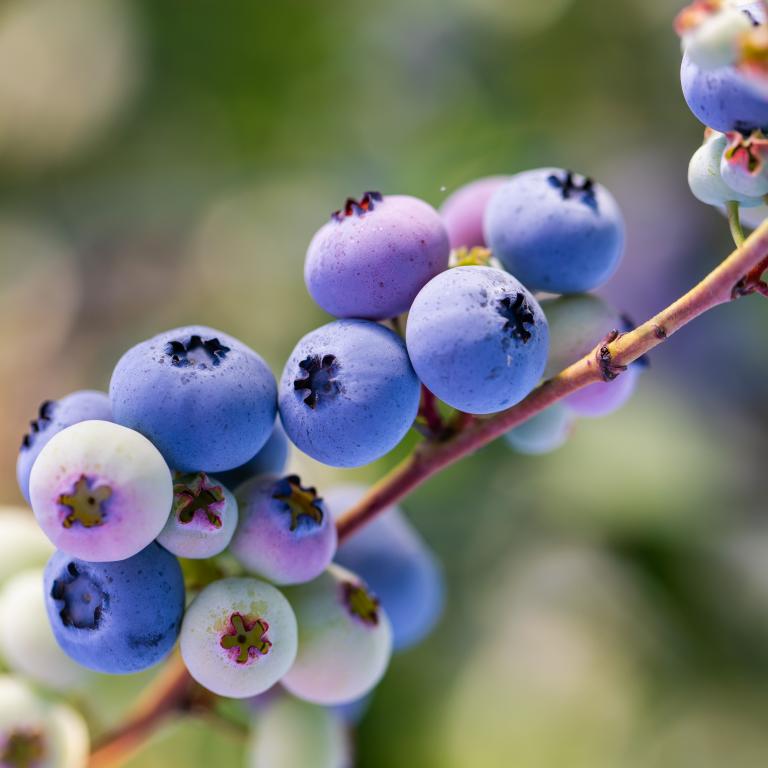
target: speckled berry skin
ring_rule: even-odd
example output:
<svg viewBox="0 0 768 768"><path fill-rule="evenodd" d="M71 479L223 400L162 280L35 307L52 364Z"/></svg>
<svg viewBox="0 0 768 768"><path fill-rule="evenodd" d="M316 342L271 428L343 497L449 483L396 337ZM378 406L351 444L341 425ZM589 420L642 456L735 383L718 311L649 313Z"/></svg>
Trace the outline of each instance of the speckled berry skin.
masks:
<svg viewBox="0 0 768 768"><path fill-rule="evenodd" d="M313 488L304 487L297 475L282 477L268 475L255 478L238 488L237 495L240 512L240 521L230 547L231 552L249 572L261 576L278 585L298 584L311 580L324 571L334 557L337 541L336 528L323 500Z"/></svg>
<svg viewBox="0 0 768 768"><path fill-rule="evenodd" d="M450 248L455 249L461 247L471 248L486 246L483 228L483 222L486 206L493 194L509 180L509 176L492 176L475 180L455 190L441 205L439 212L449 236Z"/></svg>
<svg viewBox="0 0 768 768"><path fill-rule="evenodd" d="M768 99L755 88L746 77L733 67L723 67L711 70L703 70L692 61L686 53L683 58L681 69L681 84L686 102L693 113L703 124L717 131L724 132L735 130L749 134L753 129L768 129Z"/></svg>
<svg viewBox="0 0 768 768"><path fill-rule="evenodd" d="M295 445L314 459L333 466L346 467L360 466L378 459L397 445L413 423L418 410L420 387L403 342L395 333L378 324L362 320L340 320L315 329L300 340L286 364L279 386L279 411L286 434Z"/></svg>
<svg viewBox="0 0 768 768"><path fill-rule="evenodd" d="M31 504L38 523L55 547L75 557L94 562L115 561L133 556L157 537L167 520L173 497L171 473L157 449L142 434L116 424L102 421L84 421L62 430L52 438L43 449L33 467L30 479Z"/></svg>
<svg viewBox="0 0 768 768"><path fill-rule="evenodd" d="M30 502L29 489L29 478L33 464L42 449L52 437L63 429L76 423L87 420L95 420L112 421L111 405L107 393L93 390L85 390L72 393L56 401L47 401L41 404L37 417L30 422L30 431L24 436L18 457L16 470L19 488L26 501Z"/></svg>
<svg viewBox="0 0 768 768"><path fill-rule="evenodd" d="M209 690L219 695L234 698L249 698L265 692L281 679L294 662L297 648L297 624L293 610L281 592L271 584L252 578L229 578L214 582L203 589L190 605L184 617L180 640L181 655L192 677Z"/></svg>
<svg viewBox="0 0 768 768"><path fill-rule="evenodd" d="M157 664L168 655L177 639L184 610L185 592L181 568L176 558L156 543L152 543L138 554L119 562L93 563L73 558L60 551L53 555L45 570L44 587L48 617L59 645L73 659L85 667L108 674L125 674L137 672Z"/></svg>
<svg viewBox="0 0 768 768"><path fill-rule="evenodd" d="M392 631L389 619L376 598L358 576L337 565L332 565L320 577L306 584L287 588L285 593L295 611L299 629L299 647L295 662L282 681L283 686L295 696L317 704L334 705L346 703L365 695L379 682L389 663L392 645Z"/></svg>
<svg viewBox="0 0 768 768"><path fill-rule="evenodd" d="M619 265L624 247L624 222L619 206L606 188L584 177L556 168L541 168L520 173L514 176L493 195L486 208L484 230L488 246L505 267L530 290L558 293L578 293L593 290L607 281Z"/></svg>
<svg viewBox="0 0 768 768"><path fill-rule="evenodd" d="M572 413L580 417L595 418L606 416L618 410L626 404L632 395L636 387L641 368L633 364L629 369L610 382L598 382L590 385L569 395L562 401Z"/></svg>
<svg viewBox="0 0 768 768"><path fill-rule="evenodd" d="M137 345L124 354L114 370L110 385L110 395L115 421L143 433L154 443L174 470L189 472L204 469L209 472L232 469L251 459L261 448L270 436L276 413L276 387L273 375L261 357L240 341L217 330L201 326L189 326L168 331Z"/></svg>
<svg viewBox="0 0 768 768"><path fill-rule="evenodd" d="M439 398L453 407L469 413L484 414L500 411L515 404L525 397L539 381L546 365L549 335L546 319L538 303L520 282L504 271L486 267L467 266L454 268L436 277L419 293L409 313L406 334L408 351L419 379Z"/></svg>
<svg viewBox="0 0 768 768"><path fill-rule="evenodd" d="M215 478L201 472L190 474L178 473L174 475L172 508L166 524L156 540L175 556L191 559L203 559L213 557L221 553L230 543L238 522L238 505L232 493Z"/></svg>
<svg viewBox="0 0 768 768"><path fill-rule="evenodd" d="M524 423L506 433L503 437L512 449L518 453L535 456L550 453L565 444L571 432L574 420L573 415L565 405L559 402L540 412Z"/></svg>
<svg viewBox="0 0 768 768"><path fill-rule="evenodd" d="M290 444L280 421L278 419L273 428L272 433L267 441L260 451L248 461L234 469L217 473L216 477L228 488L233 490L246 481L259 475L268 474L282 474L288 462L290 451Z"/></svg>
<svg viewBox="0 0 768 768"><path fill-rule="evenodd" d="M390 507L362 529L356 532L339 547L335 561L361 577L380 600L392 624L394 650L401 651L413 646L425 638L437 623L444 606L445 587L441 568L434 554L398 507ZM367 490L365 486L353 485L342 485L329 488L325 494L326 503L336 518L360 500Z"/></svg>
<svg viewBox="0 0 768 768"><path fill-rule="evenodd" d="M447 267L450 247L448 237L440 217L430 205L414 197L399 195L382 196L377 193L366 193L359 202L351 201L316 233L308 249L305 264L305 282L312 297L327 313L342 318L384 319L397 316L407 310L418 291L432 277Z"/></svg>

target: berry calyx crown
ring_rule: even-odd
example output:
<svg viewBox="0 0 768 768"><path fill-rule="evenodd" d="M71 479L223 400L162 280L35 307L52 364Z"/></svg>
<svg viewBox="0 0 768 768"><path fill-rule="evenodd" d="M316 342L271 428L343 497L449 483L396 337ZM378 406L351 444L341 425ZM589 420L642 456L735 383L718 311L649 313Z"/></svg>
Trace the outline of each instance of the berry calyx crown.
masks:
<svg viewBox="0 0 768 768"><path fill-rule="evenodd" d="M294 390L298 392L308 391L303 401L307 406L314 410L322 400L329 399L336 396L340 389L340 384L337 379L339 367L336 358L333 354L326 354L322 356L315 354L307 357L299 363L299 367L305 375L294 380Z"/></svg>
<svg viewBox="0 0 768 768"><path fill-rule="evenodd" d="M272 646L271 641L266 636L270 625L262 618L250 620L239 613L233 613L230 618L230 630L221 637L220 646L226 650L230 651L230 655L237 664L244 664L251 660L256 660L260 657L268 654Z"/></svg>
<svg viewBox="0 0 768 768"><path fill-rule="evenodd" d="M318 527L323 524L324 516L322 501L314 487L303 487L298 475L289 475L277 482L272 497L284 503L286 509L290 514L290 531L294 531L302 524Z"/></svg>
<svg viewBox="0 0 768 768"><path fill-rule="evenodd" d="M201 366L211 365L216 367L224 360L231 349L219 341L216 337L205 339L199 335L193 334L186 340L171 340L165 346L164 352L171 360L171 364L176 367Z"/></svg>
<svg viewBox="0 0 768 768"><path fill-rule="evenodd" d="M380 619L380 601L361 583L346 581L342 585L342 595L343 603L352 617L369 627L378 626Z"/></svg>
<svg viewBox="0 0 768 768"><path fill-rule="evenodd" d="M535 325L535 316L523 293L518 292L513 296L505 296L499 300L497 307L498 312L506 321L503 326L503 330L509 331L512 336L526 343L531 339L532 333L525 325Z"/></svg>
<svg viewBox="0 0 768 768"><path fill-rule="evenodd" d="M175 474L174 482L173 515L183 525L189 525L196 517L217 529L222 527L222 514L226 501L222 486L212 484L205 471L192 474Z"/></svg>
<svg viewBox="0 0 768 768"><path fill-rule="evenodd" d="M331 217L333 221L342 222L346 218L354 215L359 216L374 210L375 204L383 201L383 195L377 191L366 191L360 199L348 198L342 208L332 213Z"/></svg>
<svg viewBox="0 0 768 768"><path fill-rule="evenodd" d="M104 505L112 495L112 489L106 485L96 485L96 482L85 475L81 475L70 493L58 495L57 504L70 510L62 520L62 526L68 529L77 523L86 529L103 525L105 521L106 512Z"/></svg>
<svg viewBox="0 0 768 768"><path fill-rule="evenodd" d="M37 434L45 430L49 426L52 419L55 402L50 400L46 400L40 406L38 412L38 417L30 422L30 431L22 438L21 449L24 450L29 449L32 445Z"/></svg>

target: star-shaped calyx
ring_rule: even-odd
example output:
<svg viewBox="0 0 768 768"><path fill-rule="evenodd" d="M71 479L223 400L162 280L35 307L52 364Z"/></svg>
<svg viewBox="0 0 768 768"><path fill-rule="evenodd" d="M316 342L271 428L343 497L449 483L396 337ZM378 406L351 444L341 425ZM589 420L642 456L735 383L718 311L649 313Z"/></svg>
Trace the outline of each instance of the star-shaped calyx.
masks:
<svg viewBox="0 0 768 768"><path fill-rule="evenodd" d="M312 487L303 487L298 475L291 475L279 480L276 484L272 495L274 499L282 501L291 518L290 530L295 531L300 524L305 523L314 527L322 524L324 517L324 513L322 505L322 498L318 497L316 489Z"/></svg>
<svg viewBox="0 0 768 768"><path fill-rule="evenodd" d="M198 335L191 335L188 340L173 340L168 342L165 347L165 354L169 357L173 366L177 367L200 366L204 367L208 365L218 366L232 349L221 343L218 338L205 339Z"/></svg>
<svg viewBox="0 0 768 768"><path fill-rule="evenodd" d="M45 741L41 731L33 729L16 729L9 733L0 747L0 765L4 768L35 768L42 764L46 756Z"/></svg>
<svg viewBox="0 0 768 768"><path fill-rule="evenodd" d="M562 199L567 200L572 198L576 198L592 209L597 210L597 200L595 194L595 187L593 179L575 174L571 171L566 171L562 178L556 174L549 175L548 180L549 184L560 191Z"/></svg>
<svg viewBox="0 0 768 768"><path fill-rule="evenodd" d="M50 425L55 404L54 401L46 400L40 406L38 412L38 417L30 422L30 430L22 439L21 449L25 450L31 447L37 434L44 431Z"/></svg>
<svg viewBox="0 0 768 768"><path fill-rule="evenodd" d="M724 156L727 164L739 168L745 173L751 176L759 176L765 170L765 162L768 157L768 139L761 131L757 130L746 136L736 130L727 133L728 144Z"/></svg>
<svg viewBox="0 0 768 768"><path fill-rule="evenodd" d="M205 521L214 528L220 528L222 524L222 516L226 501L222 486L211 483L206 473L199 472L194 474L183 474L177 473L174 478L173 515L183 525L188 525L196 518Z"/></svg>
<svg viewBox="0 0 768 768"><path fill-rule="evenodd" d="M302 375L294 380L294 390L302 393L306 392L303 401L307 406L314 410L322 400L333 398L340 391L340 385L337 379L339 367L336 357L332 354L326 354L322 356L315 354L307 357L299 363Z"/></svg>
<svg viewBox="0 0 768 768"><path fill-rule="evenodd" d="M65 626L72 626L79 629L96 629L99 625L107 598L100 586L88 573L82 572L74 562L70 562L67 567L66 572L54 581L51 591L51 596L54 600L63 604L59 612L59 616Z"/></svg>
<svg viewBox="0 0 768 768"><path fill-rule="evenodd" d="M380 619L380 602L373 594L369 592L363 584L348 581L342 583L342 600L349 613L356 619L368 626L377 626Z"/></svg>
<svg viewBox="0 0 768 768"><path fill-rule="evenodd" d="M62 521L62 527L69 529L76 523L88 528L103 525L106 512L104 505L112 495L112 489L105 485L96 485L96 482L82 474L69 494L61 494L58 498L58 504L70 510Z"/></svg>
<svg viewBox="0 0 768 768"><path fill-rule="evenodd" d="M515 337L526 343L532 335L525 325L535 325L535 318L533 312L524 295L518 291L514 297L506 296L499 300L497 308L500 315L506 320L502 330L508 331Z"/></svg>
<svg viewBox="0 0 768 768"><path fill-rule="evenodd" d="M343 207L332 214L333 221L341 222L346 218L354 215L360 216L367 212L374 210L375 204L383 200L382 194L376 191L366 191L358 201L353 198L347 198Z"/></svg>
<svg viewBox="0 0 768 768"><path fill-rule="evenodd" d="M223 635L220 642L221 647L231 652L230 654L238 664L244 664L251 659L256 659L269 653L272 644L266 637L269 627L268 623L259 617L252 621L238 613L234 613L230 618L230 631Z"/></svg>

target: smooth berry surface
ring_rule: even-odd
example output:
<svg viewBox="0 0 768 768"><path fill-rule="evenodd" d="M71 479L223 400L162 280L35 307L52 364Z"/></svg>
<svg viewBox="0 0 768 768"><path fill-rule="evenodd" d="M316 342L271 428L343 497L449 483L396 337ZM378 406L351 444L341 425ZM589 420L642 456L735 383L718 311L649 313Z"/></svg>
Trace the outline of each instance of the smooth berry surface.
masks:
<svg viewBox="0 0 768 768"><path fill-rule="evenodd" d="M179 557L194 559L210 558L219 554L229 545L238 521L237 503L232 493L216 479L202 472L187 474L178 472L174 475L172 508L166 524L157 539L162 546Z"/></svg>
<svg viewBox="0 0 768 768"><path fill-rule="evenodd" d="M281 477L268 475L253 479L238 489L237 494L240 511L240 521L231 545L231 552L248 571L261 576L278 585L303 583L318 576L330 563L336 550L337 538L335 525L324 501L313 487L304 486L297 475Z"/></svg>
<svg viewBox="0 0 768 768"><path fill-rule="evenodd" d="M200 684L218 695L236 698L247 698L265 692L282 678L294 662L297 646L297 627L294 612L283 594L272 585L254 578L229 578L214 582L203 589L190 605L184 618L180 640L181 654L189 672Z"/></svg>
<svg viewBox="0 0 768 768"><path fill-rule="evenodd" d="M492 195L509 180L509 176L492 176L475 180L455 190L442 204L439 211L448 234L451 248L455 249L461 247L472 248L486 245L483 227L485 210Z"/></svg>
<svg viewBox="0 0 768 768"><path fill-rule="evenodd" d="M624 247L624 222L618 204L607 189L589 178L557 168L541 168L516 174L492 196L486 209L484 229L487 244L508 270L529 289L557 293L578 293L592 290L605 283L618 267Z"/></svg>
<svg viewBox="0 0 768 768"><path fill-rule="evenodd" d="M408 351L419 379L439 398L456 409L475 414L485 414L500 411L522 400L539 381L546 365L549 337L546 319L538 303L520 282L504 271L480 266L453 268L433 279L418 295L409 314L406 333Z"/></svg>
<svg viewBox="0 0 768 768"><path fill-rule="evenodd" d="M380 601L390 620L393 632L393 650L403 650L423 640L434 627L441 615L444 606L445 588L442 570L433 552L397 506L386 509L362 529L356 532L339 547L334 561L360 576L368 585ZM325 494L326 503L336 518L363 497L368 488L358 485L332 486Z"/></svg>
<svg viewBox="0 0 768 768"><path fill-rule="evenodd" d="M216 473L216 477L228 488L233 490L246 481L257 476L267 474L279 474L283 473L288 462L290 451L290 444L279 419L275 424L268 440L256 455L243 464L231 470Z"/></svg>
<svg viewBox="0 0 768 768"><path fill-rule="evenodd" d="M285 366L279 386L279 406L281 419L287 434L294 444L314 459L333 466L352 467L367 464L384 455L397 445L411 427L418 410L420 387L402 339L386 327L363 320L340 320L315 329L300 340Z"/></svg>
<svg viewBox="0 0 768 768"><path fill-rule="evenodd" d="M76 557L95 562L121 560L136 554L157 537L167 520L173 497L171 473L157 449L141 434L120 425L102 421L84 421L62 430L49 441L34 464L30 480L30 493L33 510L40 526L56 547Z"/></svg>
<svg viewBox="0 0 768 768"><path fill-rule="evenodd" d="M626 404L632 395L636 387L640 369L637 365L631 365L629 369L611 381L593 383L569 395L562 401L570 411L581 417L596 418L606 416L616 411Z"/></svg>
<svg viewBox="0 0 768 768"><path fill-rule="evenodd" d="M65 428L81 421L90 420L112 421L111 405L107 393L93 390L84 390L72 393L58 400L43 402L40 406L36 418L31 421L28 433L24 436L18 456L16 469L19 488L26 501L30 502L29 489L29 479L32 467L41 450L53 436Z"/></svg>
<svg viewBox="0 0 768 768"><path fill-rule="evenodd" d="M305 263L305 281L312 298L326 311L335 317L378 319L392 318L406 311L422 286L435 275L447 267L450 247L447 233L437 212L421 199L402 195L380 195L374 192L365 194L359 201L348 200L314 236L308 250Z"/></svg>
<svg viewBox="0 0 768 768"><path fill-rule="evenodd" d="M250 460L263 446L271 434L276 414L276 387L273 375L262 358L242 342L217 330L202 326L188 326L167 331L137 345L124 354L114 370L110 385L110 393L115 421L142 433L154 443L174 470L190 472L204 469L209 472L232 469Z"/></svg>
<svg viewBox="0 0 768 768"><path fill-rule="evenodd" d="M564 445L572 429L574 419L572 414L566 406L561 403L556 403L537 414L527 421L506 433L504 437L507 442L516 452L531 455L539 455L549 453Z"/></svg>
<svg viewBox="0 0 768 768"><path fill-rule="evenodd" d="M21 571L38 566L43 567L55 550L50 540L39 527L31 510L18 507L0 506L0 586Z"/></svg>
<svg viewBox="0 0 768 768"><path fill-rule="evenodd" d="M167 656L177 639L184 610L185 591L181 568L176 558L155 542L132 557L118 562L93 563L74 558L63 552L54 553L45 570L44 589L49 620L58 643L67 654L81 665L97 671L113 674L124 674L137 672L155 665Z"/></svg>
<svg viewBox="0 0 768 768"><path fill-rule="evenodd" d="M296 613L299 630L299 645L296 661L281 682L287 690L300 698L319 704L332 705L345 703L363 696L377 684L387 668L392 648L392 629L389 620L378 599L358 576L339 566L333 564L320 577L309 583L287 588L285 593Z"/></svg>

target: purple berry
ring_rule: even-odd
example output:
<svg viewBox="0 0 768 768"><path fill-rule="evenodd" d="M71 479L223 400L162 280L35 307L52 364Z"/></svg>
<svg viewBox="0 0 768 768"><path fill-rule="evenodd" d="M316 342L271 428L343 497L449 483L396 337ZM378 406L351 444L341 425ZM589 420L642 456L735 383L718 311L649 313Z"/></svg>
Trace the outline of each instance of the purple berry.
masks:
<svg viewBox="0 0 768 768"><path fill-rule="evenodd" d="M305 281L310 294L323 309L336 317L377 319L392 318L406 311L422 286L435 275L447 267L450 247L447 234L438 213L426 203L414 197L398 195L383 196L375 192L368 192L358 201L349 199L314 236L307 253L305 265Z"/></svg>
<svg viewBox="0 0 768 768"><path fill-rule="evenodd" d="M290 444L279 419L274 426L271 436L257 454L244 464L234 469L217 473L216 477L228 488L233 490L246 481L259 475L270 474L278 475L283 473L288 462L290 450Z"/></svg>
<svg viewBox="0 0 768 768"><path fill-rule="evenodd" d="M83 390L75 392L56 401L46 401L41 404L37 417L30 422L30 431L24 436L17 461L17 478L19 487L25 499L29 502L29 478L33 464L45 444L56 434L67 427L79 422L87 420L112 421L112 412L108 394L103 392L90 390Z"/></svg>
<svg viewBox="0 0 768 768"><path fill-rule="evenodd" d="M261 357L237 339L207 327L191 326L165 332L132 348L119 361L112 376L110 392L115 421L142 433L156 445L170 466L179 471L192 472L205 468L209 472L232 469L251 459L263 446L271 433L276 413L276 387L273 375Z"/></svg>
<svg viewBox="0 0 768 768"><path fill-rule="evenodd" d="M632 365L628 370L620 375L615 380L605 382L601 381L587 386L567 396L563 401L570 411L578 416L595 418L604 416L614 412L619 409L629 400L635 389L640 369L637 365Z"/></svg>
<svg viewBox="0 0 768 768"><path fill-rule="evenodd" d="M483 222L486 206L493 194L510 179L506 176L492 176L473 181L457 189L445 200L439 210L449 237L451 249L465 247L469 249L486 245L483 229Z"/></svg>
<svg viewBox="0 0 768 768"><path fill-rule="evenodd" d="M269 475L252 479L238 489L237 495L240 511L240 521L231 545L231 551L241 564L250 571L278 585L296 584L312 580L325 570L331 561L336 550L337 537L335 525L324 504L314 488L303 486L298 476L292 475L281 478Z"/></svg>
<svg viewBox="0 0 768 768"><path fill-rule="evenodd" d="M31 504L39 525L57 548L75 557L96 562L121 560L135 555L157 537L166 523L173 498L172 475L157 449L141 434L120 425L102 421L85 421L64 429L52 438L43 449L33 467L30 479Z"/></svg>

